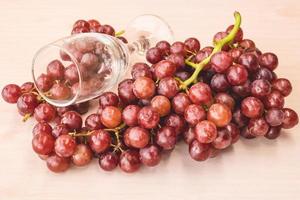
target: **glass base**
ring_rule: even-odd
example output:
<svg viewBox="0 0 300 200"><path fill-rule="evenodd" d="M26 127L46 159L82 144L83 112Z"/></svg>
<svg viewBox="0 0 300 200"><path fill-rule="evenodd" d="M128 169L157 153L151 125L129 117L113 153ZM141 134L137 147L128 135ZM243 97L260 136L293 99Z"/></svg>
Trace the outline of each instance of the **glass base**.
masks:
<svg viewBox="0 0 300 200"><path fill-rule="evenodd" d="M128 40L130 44L134 45L136 49L138 54L143 55L144 55L146 51L150 48L155 46L158 41L165 40L172 43L173 39L173 32L169 25L161 18L159 16L153 15L140 15L135 18L129 23L127 27L124 35L127 40Z"/></svg>

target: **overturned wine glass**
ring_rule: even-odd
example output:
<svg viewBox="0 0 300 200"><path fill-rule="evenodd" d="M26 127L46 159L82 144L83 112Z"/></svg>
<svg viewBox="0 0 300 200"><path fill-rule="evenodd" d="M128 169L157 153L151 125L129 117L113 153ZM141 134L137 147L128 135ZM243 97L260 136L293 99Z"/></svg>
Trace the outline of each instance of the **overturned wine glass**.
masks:
<svg viewBox="0 0 300 200"><path fill-rule="evenodd" d="M159 41L164 40L169 41L173 41L173 34L171 29L167 23L159 17L154 15L141 15L131 21L124 33L124 37L128 40L128 45L116 37L105 34L97 33L82 33L63 38L49 44L41 48L34 56L32 66L32 74L35 85L40 95L49 103L55 106L62 107L87 101L97 97L117 85L120 80L125 77L130 68L131 64L140 56L144 55L149 48L153 46Z"/></svg>

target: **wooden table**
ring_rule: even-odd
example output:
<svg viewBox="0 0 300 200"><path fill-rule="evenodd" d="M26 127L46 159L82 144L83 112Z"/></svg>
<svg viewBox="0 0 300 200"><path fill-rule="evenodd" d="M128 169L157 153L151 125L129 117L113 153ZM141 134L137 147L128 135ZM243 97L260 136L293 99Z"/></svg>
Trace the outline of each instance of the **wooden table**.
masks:
<svg viewBox="0 0 300 200"><path fill-rule="evenodd" d="M15 105L7 105L1 98L0 165L0 200L18 200L101 199L129 199L133 200L148 199L161 199L165 200L184 199L206 199L238 199L291 200L300 199L300 126L290 130L286 130L278 140L270 141L262 138L249 141L241 140L233 148L228 150L219 157L200 163L194 161L189 157L186 144L178 145L170 157L166 156L158 167L152 168L143 167L139 172L130 175L123 173L119 170L109 173L100 170L96 161L84 169L74 168L63 174L54 174L48 171L44 163L33 152L31 148L31 130L34 124L33 119L23 124L17 112ZM280 57L280 66L277 71L280 77L289 77L294 87L292 95L286 100L286 105L293 108L300 114L299 92L300 90L299 57L300 31L300 4L298 0L281 0L224 1L214 0L210 1L188 0L184 1L168 0L164 1L156 0L149 1L145 0L120 1L108 0L79 1L75 0L65 1L55 0L49 1L29 0L25 1L11 0L1 0L0 5L0 69L0 84L1 88L8 83L16 83L20 84L31 79L30 70L32 57L38 48L45 44L68 34L74 21L80 18L88 19L93 18L99 19L103 23L109 23L120 29L125 26L128 21L139 14L150 13L157 14L167 20L173 29L177 39L184 39L191 36L195 36L201 40L202 46L211 44L213 34L224 29L233 22L233 10L239 10L243 17L243 27L246 38L252 38L261 50L274 52Z"/></svg>

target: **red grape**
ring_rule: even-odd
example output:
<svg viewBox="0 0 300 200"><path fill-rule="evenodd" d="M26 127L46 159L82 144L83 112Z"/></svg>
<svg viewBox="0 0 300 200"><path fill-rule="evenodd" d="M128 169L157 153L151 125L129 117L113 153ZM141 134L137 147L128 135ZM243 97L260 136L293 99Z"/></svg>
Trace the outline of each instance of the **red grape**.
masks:
<svg viewBox="0 0 300 200"><path fill-rule="evenodd" d="M175 129L169 126L164 126L158 130L156 134L155 139L156 144L163 148L165 150L170 150L174 148L176 143L176 134Z"/></svg>
<svg viewBox="0 0 300 200"><path fill-rule="evenodd" d="M34 116L37 121L40 122L44 121L45 122L49 122L53 120L56 116L56 109L54 107L47 103L41 103L35 108L34 112Z"/></svg>
<svg viewBox="0 0 300 200"><path fill-rule="evenodd" d="M76 149L76 142L74 138L69 135L61 135L56 139L55 144L55 150L56 154L62 157L69 157L73 155Z"/></svg>
<svg viewBox="0 0 300 200"><path fill-rule="evenodd" d="M203 161L209 158L209 157L211 153L211 148L210 144L208 144L200 143L199 141L195 140L189 144L189 153L192 158L197 161Z"/></svg>
<svg viewBox="0 0 300 200"><path fill-rule="evenodd" d="M147 77L140 77L136 79L133 84L133 92L136 97L140 99L148 99L152 97L155 93L155 84L153 80Z"/></svg>
<svg viewBox="0 0 300 200"><path fill-rule="evenodd" d="M126 141L126 145L131 146L129 147L139 148L143 148L147 146L149 142L150 138L148 130L145 129L137 126L135 127L131 127L126 130L124 134L124 141Z"/></svg>
<svg viewBox="0 0 300 200"><path fill-rule="evenodd" d="M41 133L34 135L34 136L32 140L32 147L34 151L38 154L43 155L47 155L51 153L54 149L54 144L55 140L52 135L51 135L47 133Z"/></svg>
<svg viewBox="0 0 300 200"><path fill-rule="evenodd" d="M139 158L139 153L138 151L129 149L121 153L119 164L119 165L121 169L122 170L127 173L132 173L136 171L140 168L141 162Z"/></svg>
<svg viewBox="0 0 300 200"><path fill-rule="evenodd" d="M138 114L138 123L141 127L149 129L155 128L158 124L160 117L159 118L159 113L151 107L150 106L146 106L141 109Z"/></svg>
<svg viewBox="0 0 300 200"><path fill-rule="evenodd" d="M73 155L72 156L72 161L74 165L79 166L84 166L90 163L93 155L91 150L88 145L82 144L78 144L80 145L77 145Z"/></svg>
<svg viewBox="0 0 300 200"><path fill-rule="evenodd" d="M206 120L204 120L200 122L195 126L195 138L201 143L210 143L214 141L216 139L217 135L217 130L216 126L213 122Z"/></svg>
<svg viewBox="0 0 300 200"><path fill-rule="evenodd" d="M284 114L283 123L282 121L282 126L284 129L288 129L292 128L298 124L299 120L297 113L293 110L289 108L284 108L283 110Z"/></svg>
<svg viewBox="0 0 300 200"><path fill-rule="evenodd" d="M68 158L64 158L54 154L47 158L46 161L48 169L52 171L52 172L59 173L66 171L70 166L70 160Z"/></svg>
<svg viewBox="0 0 300 200"><path fill-rule="evenodd" d="M103 170L107 171L111 171L117 167L119 162L119 157L116 153L112 152L108 152L103 154L99 157L99 165Z"/></svg>
<svg viewBox="0 0 300 200"><path fill-rule="evenodd" d="M151 101L151 106L154 110L158 112L161 117L165 116L169 114L171 109L171 104L168 98L164 96L160 95L156 95L158 96L153 97Z"/></svg>
<svg viewBox="0 0 300 200"><path fill-rule="evenodd" d="M18 85L14 84L10 84L6 85L3 89L1 95L2 93L2 98L8 103L17 103L19 97L21 96L22 92L21 88Z"/></svg>
<svg viewBox="0 0 300 200"><path fill-rule="evenodd" d="M65 113L64 113L61 120L61 123L66 125L70 130L79 130L82 126L82 119L81 117L77 112L73 111L69 111Z"/></svg>
<svg viewBox="0 0 300 200"><path fill-rule="evenodd" d="M230 108L224 104L216 103L212 105L211 106L208 111L207 115L207 119L212 122L218 127L223 127L230 123L230 122L232 118L232 114Z"/></svg>
<svg viewBox="0 0 300 200"><path fill-rule="evenodd" d="M108 128L114 128L118 126L121 122L122 119L121 112L117 107L111 106L106 106L101 113L101 120L102 124Z"/></svg>
<svg viewBox="0 0 300 200"><path fill-rule="evenodd" d="M206 113L202 106L194 104L192 104L187 106L184 112L184 117L187 122L192 126L194 126L199 122L206 119Z"/></svg>
<svg viewBox="0 0 300 200"><path fill-rule="evenodd" d="M91 135L89 136L88 141L89 145L94 152L97 153L101 153L103 152L110 147L111 142L111 138L110 134L106 131L101 129L97 130L92 131Z"/></svg>

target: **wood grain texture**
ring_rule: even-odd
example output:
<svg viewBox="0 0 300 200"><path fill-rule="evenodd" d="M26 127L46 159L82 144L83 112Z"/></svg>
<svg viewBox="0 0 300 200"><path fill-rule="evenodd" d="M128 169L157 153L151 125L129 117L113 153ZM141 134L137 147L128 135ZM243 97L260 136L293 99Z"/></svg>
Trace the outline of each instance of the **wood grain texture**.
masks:
<svg viewBox="0 0 300 200"><path fill-rule="evenodd" d="M111 173L107 173L100 170L96 162L83 169L74 168L63 174L54 174L48 171L44 162L39 159L33 152L31 148L31 131L34 121L22 123L14 105L7 105L1 98L0 103L1 114L0 119L1 126L0 131L0 200L26 200L95 199L129 199L133 200L148 199L160 199L167 200L182 199L187 200L252 199L277 200L286 199L291 200L300 198L300 126L290 130L285 130L281 137L275 141L269 141L263 138L249 141L242 140L220 156L202 163L198 163L189 158L186 145L182 144L175 149L171 156L165 156L159 167L151 168L144 167L137 173L129 175L117 170ZM245 37L253 39L262 51L273 51L279 56L280 66L277 72L280 77L288 77L294 85L293 93L286 101L286 105L293 108L300 114L299 91L300 93L299 55L300 33L300 2L296 0L263 0L239 1L229 0L225 1L215 0L208 1L194 0L177 1L173 0L133 0L129 1L103 0L84 1L80 0L65 1L57 0L46 1L32 0L0 0L0 70L0 87L12 82L21 83L31 79L30 72L31 60L36 50L43 45L61 37L69 34L73 22L79 18L97 18L103 23L109 23L120 29L125 26L128 21L139 14L152 13L159 15L168 21L178 39L194 36L201 40L202 46L210 44L214 33L224 29L233 22L232 12L239 9L243 17L242 27L245 33Z"/></svg>

